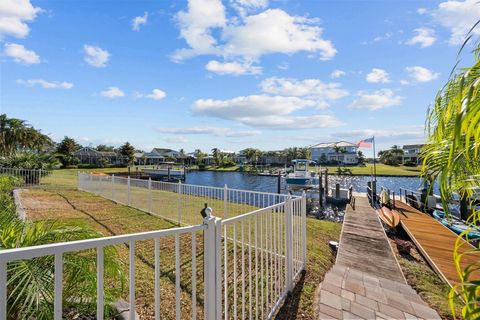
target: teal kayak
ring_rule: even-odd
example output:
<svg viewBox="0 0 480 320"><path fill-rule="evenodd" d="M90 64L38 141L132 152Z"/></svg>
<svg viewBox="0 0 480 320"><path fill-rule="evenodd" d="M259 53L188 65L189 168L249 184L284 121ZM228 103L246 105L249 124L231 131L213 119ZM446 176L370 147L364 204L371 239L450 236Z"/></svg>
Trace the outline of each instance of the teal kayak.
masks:
<svg viewBox="0 0 480 320"><path fill-rule="evenodd" d="M476 226L466 224L462 221L457 218L452 217L451 219L447 219L445 212L440 210L434 210L433 217L445 226L457 234L461 234L462 232L468 231L467 235L469 239L480 239L480 228Z"/></svg>

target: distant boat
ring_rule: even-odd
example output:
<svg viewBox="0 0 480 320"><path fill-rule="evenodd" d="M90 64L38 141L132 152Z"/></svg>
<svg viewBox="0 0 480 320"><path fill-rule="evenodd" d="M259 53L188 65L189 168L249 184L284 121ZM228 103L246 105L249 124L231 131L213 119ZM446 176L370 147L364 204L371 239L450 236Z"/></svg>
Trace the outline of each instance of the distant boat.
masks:
<svg viewBox="0 0 480 320"><path fill-rule="evenodd" d="M469 239L480 239L480 228L476 226L472 225L468 225L459 219L453 216L449 220L446 216L445 212L440 210L434 210L432 216L442 224L457 234L459 234L469 229L467 235Z"/></svg>
<svg viewBox="0 0 480 320"><path fill-rule="evenodd" d="M309 171L309 164L314 162L309 160L303 159L296 159L292 161L294 168L293 172L286 174L285 178L286 184L295 187L309 187L313 186L316 178L318 179L314 173Z"/></svg>

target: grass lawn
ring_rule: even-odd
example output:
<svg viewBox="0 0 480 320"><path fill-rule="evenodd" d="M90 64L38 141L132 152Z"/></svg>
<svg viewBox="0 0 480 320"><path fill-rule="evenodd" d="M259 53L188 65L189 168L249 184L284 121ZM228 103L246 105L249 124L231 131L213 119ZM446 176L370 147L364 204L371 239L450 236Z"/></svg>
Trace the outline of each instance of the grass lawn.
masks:
<svg viewBox="0 0 480 320"><path fill-rule="evenodd" d="M412 167L408 166L391 166L383 164L376 164L376 169L377 175L394 176L418 176L421 170L421 166ZM348 174L357 175L371 175L373 171L373 164L370 163L365 166L342 166L340 170L347 170ZM338 166L327 166L329 174L336 174L338 171Z"/></svg>
<svg viewBox="0 0 480 320"><path fill-rule="evenodd" d="M23 195L28 219L36 220L53 219L68 222L87 224L105 235L115 235L170 228L176 225L160 218L126 206L120 205L96 195L76 190L76 169L69 170L57 170L44 180L41 186L31 189ZM328 246L328 240L338 240L341 228L341 224L313 219L307 219L307 271L300 280L293 293L279 312L278 319L316 319L313 304L314 292L326 272L332 265L334 258ZM200 233L193 235L180 236L181 284L181 300L182 318L191 318L191 280L191 258L192 237L196 236L197 250L197 288L197 314L202 318L203 286L203 258L202 237ZM137 309L142 319L153 319L153 287L154 283L153 256L153 241L136 242L136 297ZM173 237L161 240L161 305L164 319L174 319L175 301L175 242ZM117 246L120 259L128 271L128 250L126 246ZM118 167L111 169L97 169L84 171L119 171ZM128 287L126 283L124 297L127 301ZM232 268L229 264L229 277L233 277Z"/></svg>

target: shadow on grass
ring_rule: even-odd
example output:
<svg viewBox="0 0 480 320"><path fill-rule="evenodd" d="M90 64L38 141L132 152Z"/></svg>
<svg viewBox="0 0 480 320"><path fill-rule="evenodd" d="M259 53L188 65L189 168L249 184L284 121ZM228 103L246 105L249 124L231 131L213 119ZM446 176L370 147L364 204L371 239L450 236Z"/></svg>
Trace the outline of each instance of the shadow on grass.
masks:
<svg viewBox="0 0 480 320"><path fill-rule="evenodd" d="M292 291L288 294L282 306L276 314L275 319L279 320L283 320L296 319L298 314L300 301L304 285L306 272L304 270L301 274L299 279Z"/></svg>

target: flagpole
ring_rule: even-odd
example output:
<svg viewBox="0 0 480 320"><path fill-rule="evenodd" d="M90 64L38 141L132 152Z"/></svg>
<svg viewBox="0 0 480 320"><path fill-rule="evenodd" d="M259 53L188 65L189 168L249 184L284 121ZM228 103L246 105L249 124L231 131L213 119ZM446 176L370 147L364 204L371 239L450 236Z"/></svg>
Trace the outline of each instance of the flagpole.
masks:
<svg viewBox="0 0 480 320"><path fill-rule="evenodd" d="M373 135L373 153L374 169L374 179L376 183L376 159L375 142L375 138Z"/></svg>

